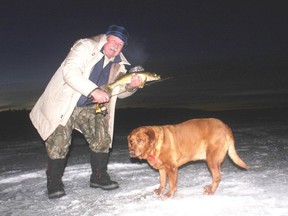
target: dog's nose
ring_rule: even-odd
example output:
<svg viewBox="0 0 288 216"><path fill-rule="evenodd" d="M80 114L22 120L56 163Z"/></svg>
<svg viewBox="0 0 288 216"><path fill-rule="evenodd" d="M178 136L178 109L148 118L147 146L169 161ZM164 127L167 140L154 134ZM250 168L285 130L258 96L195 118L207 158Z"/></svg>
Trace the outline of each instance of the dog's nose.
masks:
<svg viewBox="0 0 288 216"><path fill-rule="evenodd" d="M130 150L129 153L130 157L136 157L135 152L132 150Z"/></svg>

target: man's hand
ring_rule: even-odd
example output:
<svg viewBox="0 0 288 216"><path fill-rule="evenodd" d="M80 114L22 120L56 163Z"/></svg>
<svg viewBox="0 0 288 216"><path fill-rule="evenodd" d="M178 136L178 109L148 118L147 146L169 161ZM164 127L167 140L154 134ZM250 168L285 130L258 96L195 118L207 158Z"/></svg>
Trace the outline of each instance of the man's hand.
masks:
<svg viewBox="0 0 288 216"><path fill-rule="evenodd" d="M128 83L129 87L133 88L142 87L144 86L144 83L141 77L136 74L133 74L131 78L131 81L129 85Z"/></svg>
<svg viewBox="0 0 288 216"><path fill-rule="evenodd" d="M98 103L105 103L109 102L110 98L110 95L106 93L106 92L102 90L97 88L98 89L96 89L89 94L93 97L93 102Z"/></svg>
<svg viewBox="0 0 288 216"><path fill-rule="evenodd" d="M126 87L126 91L130 92L134 92L140 87L141 89L144 85L144 83L141 77L136 74L133 74L131 78L131 82L128 84L126 84L125 89Z"/></svg>

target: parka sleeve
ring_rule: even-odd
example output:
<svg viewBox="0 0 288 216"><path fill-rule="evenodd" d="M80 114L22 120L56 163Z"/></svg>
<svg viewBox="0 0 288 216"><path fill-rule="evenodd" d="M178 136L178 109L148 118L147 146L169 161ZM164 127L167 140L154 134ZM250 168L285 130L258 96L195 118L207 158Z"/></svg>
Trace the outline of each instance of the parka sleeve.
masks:
<svg viewBox="0 0 288 216"><path fill-rule="evenodd" d="M71 49L66 58L64 64L63 70L62 72L64 81L72 88L78 92L86 96L88 96L94 89L98 87L96 84L89 80L89 74L84 72L90 67L93 67L88 64L89 60L92 58L93 50L92 52L93 48L89 39L83 39L78 41L77 41Z"/></svg>

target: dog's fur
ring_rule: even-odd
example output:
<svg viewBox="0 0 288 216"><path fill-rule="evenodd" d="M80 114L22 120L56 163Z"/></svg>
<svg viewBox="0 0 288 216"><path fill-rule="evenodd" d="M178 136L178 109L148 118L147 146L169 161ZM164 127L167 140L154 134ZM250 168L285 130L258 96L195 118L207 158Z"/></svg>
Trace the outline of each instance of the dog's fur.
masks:
<svg viewBox="0 0 288 216"><path fill-rule="evenodd" d="M248 169L248 166L241 160L236 151L234 144L234 140L232 132L230 128L220 120L212 118L205 119L192 119L176 125L152 126L145 126L134 129L128 136L128 145L130 157L137 157L140 159L146 159L152 167L159 170L160 176L160 187L153 192L161 196L165 190L167 177L168 175L170 187L168 192L164 195L164 198L172 197L176 191L177 187L178 168L182 165L190 161L202 160L206 160L207 164L212 176L212 184L204 187L204 194L210 195L214 194L221 180L221 176L220 167L227 153L235 164L244 169Z"/></svg>

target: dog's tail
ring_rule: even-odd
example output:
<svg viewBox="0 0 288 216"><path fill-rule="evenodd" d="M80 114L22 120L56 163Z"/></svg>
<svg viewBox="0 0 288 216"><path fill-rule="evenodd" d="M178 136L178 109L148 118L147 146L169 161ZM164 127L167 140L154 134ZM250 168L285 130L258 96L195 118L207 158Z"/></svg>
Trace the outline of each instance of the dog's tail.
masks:
<svg viewBox="0 0 288 216"><path fill-rule="evenodd" d="M229 143L228 154L230 158L231 158L233 162L242 168L247 170L248 168L248 167L245 162L241 159L237 153L236 149L235 148L235 142L231 131L231 136L229 138Z"/></svg>

